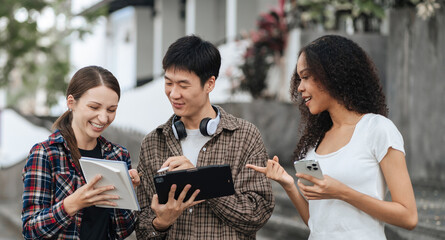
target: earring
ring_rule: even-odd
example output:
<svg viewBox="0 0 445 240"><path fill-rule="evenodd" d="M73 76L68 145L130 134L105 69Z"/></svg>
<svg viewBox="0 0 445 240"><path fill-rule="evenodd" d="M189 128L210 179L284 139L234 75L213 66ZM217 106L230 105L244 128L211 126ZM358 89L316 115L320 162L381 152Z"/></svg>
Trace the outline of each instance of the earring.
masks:
<svg viewBox="0 0 445 240"><path fill-rule="evenodd" d="M73 109L69 108L69 112L72 112L72 110Z"/></svg>

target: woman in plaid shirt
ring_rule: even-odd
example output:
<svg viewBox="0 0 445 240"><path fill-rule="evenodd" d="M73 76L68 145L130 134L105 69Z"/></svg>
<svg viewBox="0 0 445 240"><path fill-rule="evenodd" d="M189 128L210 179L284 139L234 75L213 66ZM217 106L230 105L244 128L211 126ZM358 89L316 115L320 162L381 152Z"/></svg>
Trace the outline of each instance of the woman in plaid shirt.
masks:
<svg viewBox="0 0 445 240"><path fill-rule="evenodd" d="M109 208L100 208L93 205L104 205L115 206L114 200L120 196L107 195L107 191L113 189L114 186L94 187L102 176L98 175L87 185L79 163L79 157L84 156L123 161L131 168L130 155L124 147L108 141L100 135L114 120L120 96L120 89L118 81L108 70L95 66L90 66L81 69L74 75L69 84L67 91L67 103L68 109L54 124L55 131L46 141L36 144L31 150L26 164L23 171L24 188L22 217L23 225L23 235L25 239L123 239L132 233L136 218L133 211ZM139 185L140 180L136 170L132 168L129 172L133 179L133 186Z"/></svg>

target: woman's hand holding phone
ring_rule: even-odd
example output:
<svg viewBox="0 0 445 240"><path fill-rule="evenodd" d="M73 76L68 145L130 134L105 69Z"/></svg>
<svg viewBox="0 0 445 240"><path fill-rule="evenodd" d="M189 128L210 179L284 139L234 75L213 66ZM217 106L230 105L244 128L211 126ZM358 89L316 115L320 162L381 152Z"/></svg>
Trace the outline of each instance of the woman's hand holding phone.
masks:
<svg viewBox="0 0 445 240"><path fill-rule="evenodd" d="M304 174L300 174L296 173L297 177L301 177L297 184L301 192L306 198L308 200L332 199L336 199L345 200L345 196L347 196L347 192L350 188L341 182L325 174L323 179L318 179L312 176ZM314 182L312 186L304 185L301 180L306 177L306 180Z"/></svg>
<svg viewBox="0 0 445 240"><path fill-rule="evenodd" d="M349 188L345 185L339 181L327 175L323 175L321 168L317 160L302 160L300 161L295 161L294 165L297 172L296 176L299 178L298 183L297 183L300 190L307 200L332 199L342 199L346 195L345 193Z"/></svg>
<svg viewBox="0 0 445 240"><path fill-rule="evenodd" d="M302 160L298 161L295 161L294 164L295 169L297 173L297 175L296 176L300 178L299 181L301 181L304 185L309 186L314 186L314 182L310 180L312 179L305 176L306 175L308 175L318 179L323 179L323 174L320 166L317 160ZM300 175L300 174L304 174L304 175Z"/></svg>

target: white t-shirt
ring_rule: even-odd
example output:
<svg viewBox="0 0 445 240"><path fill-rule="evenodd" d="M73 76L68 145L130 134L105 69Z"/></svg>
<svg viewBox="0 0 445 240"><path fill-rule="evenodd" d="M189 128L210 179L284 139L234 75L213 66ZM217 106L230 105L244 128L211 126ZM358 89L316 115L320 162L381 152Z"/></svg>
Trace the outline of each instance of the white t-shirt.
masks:
<svg viewBox="0 0 445 240"><path fill-rule="evenodd" d="M392 121L380 115L374 114L366 114L362 118L356 125L354 132L349 143L337 151L326 155L318 155L312 148L308 153L305 159L314 159L318 160L323 173L332 177L352 188L360 192L380 200L383 200L387 191L386 184L379 163L384 157L390 147L404 153L404 145L402 136ZM374 218L366 213L343 201L334 199L336 200L309 200L309 211L310 217L308 223L310 230L310 235L309 239L313 240L330 239L359 239L363 240L367 239L374 240L386 239L384 232L384 223Z"/></svg>
<svg viewBox="0 0 445 240"><path fill-rule="evenodd" d="M180 140L181 147L183 151L183 155L192 162L192 163L196 168L199 153L201 149L211 138L210 136L205 136L200 133L199 129L196 129L192 130L186 129L187 137L184 139Z"/></svg>

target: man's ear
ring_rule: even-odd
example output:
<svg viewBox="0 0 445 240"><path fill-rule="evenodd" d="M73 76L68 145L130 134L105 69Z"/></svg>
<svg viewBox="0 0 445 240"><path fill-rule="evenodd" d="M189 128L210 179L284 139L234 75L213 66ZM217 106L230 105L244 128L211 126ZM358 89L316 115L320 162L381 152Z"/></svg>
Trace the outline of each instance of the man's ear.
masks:
<svg viewBox="0 0 445 240"><path fill-rule="evenodd" d="M76 101L72 95L68 95L67 98L67 105L68 109L71 109L72 110L76 102Z"/></svg>
<svg viewBox="0 0 445 240"><path fill-rule="evenodd" d="M214 88L215 87L215 83L216 79L215 76L211 76L207 81L205 84L204 88L205 88L206 93L210 93Z"/></svg>

